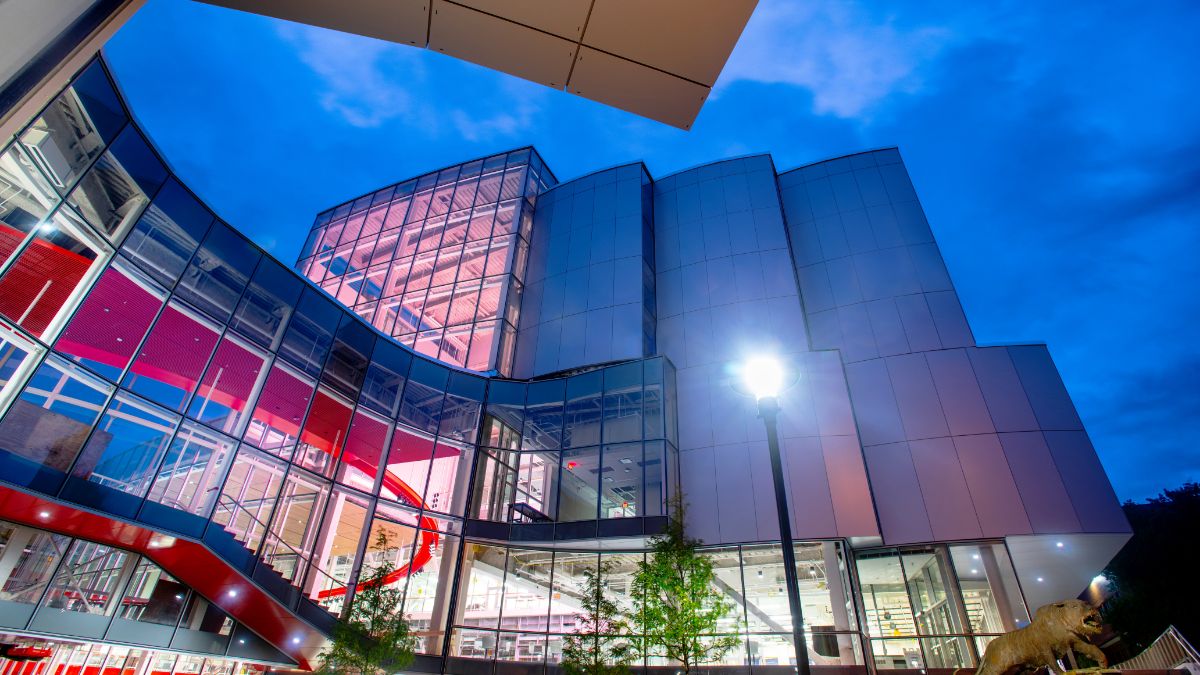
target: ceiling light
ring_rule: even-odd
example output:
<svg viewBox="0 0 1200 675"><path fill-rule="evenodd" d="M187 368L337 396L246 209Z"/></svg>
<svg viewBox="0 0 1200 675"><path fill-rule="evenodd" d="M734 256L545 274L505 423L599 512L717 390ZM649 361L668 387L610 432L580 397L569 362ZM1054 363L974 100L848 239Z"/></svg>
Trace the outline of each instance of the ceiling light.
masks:
<svg viewBox="0 0 1200 675"><path fill-rule="evenodd" d="M1060 541L1056 542L1056 547L1059 548L1063 548L1064 546L1064 542Z"/></svg>
<svg viewBox="0 0 1200 675"><path fill-rule="evenodd" d="M232 598L233 597L237 597L238 593L237 589L232 589L227 592L228 596Z"/></svg>
<svg viewBox="0 0 1200 675"><path fill-rule="evenodd" d="M1039 577L1036 578L1036 581L1040 583L1043 582L1044 582L1044 578L1039 576Z"/></svg>

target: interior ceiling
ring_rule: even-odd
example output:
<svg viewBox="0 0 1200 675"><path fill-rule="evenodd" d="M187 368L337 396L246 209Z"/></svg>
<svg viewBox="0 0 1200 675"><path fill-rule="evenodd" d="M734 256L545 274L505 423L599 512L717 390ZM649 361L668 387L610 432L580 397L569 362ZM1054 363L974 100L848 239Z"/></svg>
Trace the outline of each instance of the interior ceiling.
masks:
<svg viewBox="0 0 1200 675"><path fill-rule="evenodd" d="M683 129L690 129L756 5L755 0L341 0L201 0L212 4L430 49L644 116Z"/></svg>

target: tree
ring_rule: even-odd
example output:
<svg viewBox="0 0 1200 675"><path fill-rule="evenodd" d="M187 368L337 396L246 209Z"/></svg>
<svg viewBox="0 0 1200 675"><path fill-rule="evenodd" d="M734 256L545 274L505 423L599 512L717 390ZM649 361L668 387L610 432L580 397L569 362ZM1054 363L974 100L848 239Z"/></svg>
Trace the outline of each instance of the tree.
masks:
<svg viewBox="0 0 1200 675"><path fill-rule="evenodd" d="M614 601L606 595L607 582L611 571L611 563L606 561L596 568L583 571L584 583L581 612L577 616L577 628L575 634L568 636L564 642L561 665L568 675L623 675L629 672L629 665L639 654L631 635L629 622L621 615L621 610Z"/></svg>
<svg viewBox="0 0 1200 675"><path fill-rule="evenodd" d="M661 650L663 656L682 665L682 672L686 675L699 665L717 661L732 649L742 644L741 638L734 635L715 636L719 621L730 613L734 605L713 585L714 573L711 561L697 553L696 549L702 542L686 535L684 530L685 506L681 494L671 500L667 531L652 541L652 549L646 561L640 564L635 579L635 622L649 649Z"/></svg>
<svg viewBox="0 0 1200 675"><path fill-rule="evenodd" d="M1174 625L1190 642L1200 641L1200 613L1194 596L1180 590L1193 587L1196 569L1196 542L1200 537L1200 483L1188 482L1176 489L1169 489L1143 503L1125 502L1123 509L1132 527L1133 536L1112 561L1104 573L1115 593L1101 608L1105 619L1121 637L1133 656L1144 649L1169 626Z"/></svg>
<svg viewBox="0 0 1200 675"><path fill-rule="evenodd" d="M395 672L407 667L412 661L416 645L409 623L400 610L403 597L403 589L391 584L389 578L396 570L389 554L394 549L386 532L379 532L372 549L383 554L381 562L359 577L359 582L347 616L335 625L329 646L321 655L322 662L320 672L332 675L376 675L383 672Z"/></svg>

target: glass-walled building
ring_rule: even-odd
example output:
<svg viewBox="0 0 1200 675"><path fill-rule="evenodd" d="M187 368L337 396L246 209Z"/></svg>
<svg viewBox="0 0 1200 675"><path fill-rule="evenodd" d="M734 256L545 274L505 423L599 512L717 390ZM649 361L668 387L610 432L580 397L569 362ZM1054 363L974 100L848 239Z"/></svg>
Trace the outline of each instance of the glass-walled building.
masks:
<svg viewBox="0 0 1200 675"><path fill-rule="evenodd" d="M700 540L731 610L717 629L740 643L713 669L790 672L796 663L791 606L801 607L811 667L831 673L971 668L994 636L1027 624L1037 606L1079 593L1129 535L1118 504L1044 346L977 347L897 150L861 153L779 173L767 155L725 160L656 179L635 163L559 183L531 147L481 158L377 190L318 215L293 271L260 249L188 191L132 120L102 61L96 61L0 149L0 633L34 665L20 675L70 675L78 665L138 673L242 673L276 667L312 668L338 616L344 614L364 573L386 559L420 641L416 672L532 674L556 669L565 638L576 630L585 570L610 565L609 592L618 606L631 607L632 576L680 493L689 504L687 530ZM763 429L753 402L731 385L731 363L764 349L782 356L800 377L780 398L780 432L800 590L789 598ZM674 667L652 650L638 668Z"/></svg>

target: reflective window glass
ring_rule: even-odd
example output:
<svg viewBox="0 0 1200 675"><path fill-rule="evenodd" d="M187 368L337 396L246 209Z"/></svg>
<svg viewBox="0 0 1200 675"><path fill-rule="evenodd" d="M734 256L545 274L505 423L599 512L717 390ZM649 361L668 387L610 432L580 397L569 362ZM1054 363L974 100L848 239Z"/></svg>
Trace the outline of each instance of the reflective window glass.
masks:
<svg viewBox="0 0 1200 675"><path fill-rule="evenodd" d="M7 402L15 396L20 386L36 364L42 348L0 324L0 411L4 408Z"/></svg>
<svg viewBox="0 0 1200 675"><path fill-rule="evenodd" d="M351 398L357 397L366 373L376 338L363 323L351 314L343 314L342 321L334 340L321 380L325 384L342 394Z"/></svg>
<svg viewBox="0 0 1200 675"><path fill-rule="evenodd" d="M565 427L563 435L563 447L575 447L598 444L601 440L602 386L602 371L593 371L568 378L566 394Z"/></svg>
<svg viewBox="0 0 1200 675"><path fill-rule="evenodd" d="M411 369L409 381L404 390L399 415L399 420L415 428L433 433L438 430L443 398L449 370L423 359L415 359Z"/></svg>
<svg viewBox="0 0 1200 675"><path fill-rule="evenodd" d="M634 517L638 515L643 501L642 473L643 469L642 444L638 442L604 446L599 472L600 478L600 518Z"/></svg>
<svg viewBox="0 0 1200 675"><path fill-rule="evenodd" d="M114 387L51 354L33 375L18 398L13 401L0 424L0 447L10 453L58 471L67 472L90 432Z"/></svg>
<svg viewBox="0 0 1200 675"><path fill-rule="evenodd" d="M218 221L212 228L175 289L175 293L212 316L224 322L228 320L239 301L250 275L261 256L248 242L226 225Z"/></svg>
<svg viewBox="0 0 1200 675"><path fill-rule="evenodd" d="M845 554L839 542L806 542L795 544L795 555L800 593L804 610L805 629L816 632L856 630L855 609L851 595ZM839 638L839 653L849 655L853 649L853 645Z"/></svg>
<svg viewBox="0 0 1200 675"><path fill-rule="evenodd" d="M127 366L165 300L165 293L133 266L118 258L102 275L89 293L55 345L55 349L109 378L116 381Z"/></svg>
<svg viewBox="0 0 1200 675"><path fill-rule="evenodd" d="M500 625L502 629L529 631L546 631L547 619L552 591L551 587L552 551L512 548L508 556ZM514 653L509 660L518 660L518 655Z"/></svg>
<svg viewBox="0 0 1200 675"><path fill-rule="evenodd" d="M459 372L453 372L450 376L438 431L440 436L468 443L474 443L477 437L481 402L484 396L486 380Z"/></svg>
<svg viewBox="0 0 1200 675"><path fill-rule="evenodd" d="M743 575L745 590L746 618L749 632L790 632L792 625L790 607L788 603L782 549L777 543L764 545L746 546L742 547Z"/></svg>
<svg viewBox="0 0 1200 675"><path fill-rule="evenodd" d="M18 253L0 279L0 313L37 337L51 331L57 320L63 319L81 298L81 290L89 273L106 260L111 252L74 213L65 207L61 207L50 219L37 228L31 241Z"/></svg>
<svg viewBox="0 0 1200 675"><path fill-rule="evenodd" d="M76 477L136 496L144 496L165 453L179 420L178 416L122 391L118 391L79 456L72 471Z"/></svg>
<svg viewBox="0 0 1200 675"><path fill-rule="evenodd" d="M334 327L338 325L342 312L334 303L322 297L319 292L307 287L304 292L286 332L278 354L297 365L305 372L315 377L320 374L332 341Z"/></svg>
<svg viewBox="0 0 1200 675"><path fill-rule="evenodd" d="M22 135L20 139L39 167L59 190L64 192L72 185L88 164L102 152L106 144L112 141L126 122L122 107L101 66L96 62L76 78L72 85L56 98Z"/></svg>
<svg viewBox="0 0 1200 675"><path fill-rule="evenodd" d="M462 613L455 623L462 625L489 628L497 628L503 595L505 570L507 559L506 547L467 542L463 558L463 571L466 582L459 604Z"/></svg>
<svg viewBox="0 0 1200 675"><path fill-rule="evenodd" d="M269 564L286 579L299 581L315 545L319 532L320 519L329 493L329 483L306 472L293 468L285 480L271 523L270 531L260 557Z"/></svg>
<svg viewBox="0 0 1200 675"><path fill-rule="evenodd" d="M277 348L288 320L304 286L291 272L268 257L264 257L259 264L249 285L234 314L230 327L253 340L261 346L271 349Z"/></svg>
<svg viewBox="0 0 1200 675"><path fill-rule="evenodd" d="M238 451L222 487L212 519L251 550L256 550L264 535L286 473L287 464L258 452L244 444Z"/></svg>
<svg viewBox="0 0 1200 675"><path fill-rule="evenodd" d="M139 561L131 577L122 598L120 611L118 617L126 620L174 627L181 616L187 594L188 588L155 564L144 558Z"/></svg>
<svg viewBox="0 0 1200 675"><path fill-rule="evenodd" d="M174 178L169 178L139 219L120 249L164 286L171 287L182 273L215 217Z"/></svg>
<svg viewBox="0 0 1200 675"><path fill-rule="evenodd" d="M372 491L389 438L390 424L381 417L360 409L354 415L343 455L336 474L336 481L366 492Z"/></svg>
<svg viewBox="0 0 1200 675"><path fill-rule="evenodd" d="M182 305L172 300L159 317L122 382L123 386L172 409L181 410L194 389L217 343L219 333L216 327Z"/></svg>
<svg viewBox="0 0 1200 675"><path fill-rule="evenodd" d="M10 605L6 610L12 613L14 605L32 605L36 604L71 541L68 537L0 521L0 555L4 555L8 563L0 571L0 601ZM28 613L23 613L22 621L28 618Z"/></svg>
<svg viewBox="0 0 1200 675"><path fill-rule="evenodd" d="M435 447L425 498L426 508L443 513L462 515L466 505L465 488L468 482L473 446L439 440Z"/></svg>
<svg viewBox="0 0 1200 675"><path fill-rule="evenodd" d="M376 344L371 363L367 370L359 400L360 404L391 417L395 416L398 403L411 362L411 355L388 340L379 340Z"/></svg>
<svg viewBox="0 0 1200 675"><path fill-rule="evenodd" d="M393 434L386 462L380 493L385 498L401 502L416 508L422 507L434 451L434 442L432 437L398 424Z"/></svg>
<svg viewBox="0 0 1200 675"><path fill-rule="evenodd" d="M315 382L276 360L263 386L251 419L243 438L258 447L285 459L290 459L294 447L298 439L300 427L306 413L315 388Z"/></svg>
<svg viewBox="0 0 1200 675"><path fill-rule="evenodd" d="M418 555L414 557L413 567L417 566L418 556L426 561L420 566L422 573L410 577L403 611L420 633L417 653L441 655L445 637L445 629L441 622L434 624L434 618L440 605L451 591L451 585L456 583L456 564L461 543L459 537L423 529L418 536Z"/></svg>
<svg viewBox="0 0 1200 675"><path fill-rule="evenodd" d="M58 201L58 197L50 187L45 178L24 153L15 144L0 153L0 192L4 197L0 202L0 265L2 265L30 232L45 218Z"/></svg>
<svg viewBox="0 0 1200 675"><path fill-rule="evenodd" d="M559 521L595 520L598 516L598 492L600 480L600 449L597 447L563 450L561 487L558 508Z"/></svg>
<svg viewBox="0 0 1200 675"><path fill-rule="evenodd" d="M857 556L856 562L868 634L875 637L886 637L916 634L915 624L899 556L892 552L875 554L864 554Z"/></svg>
<svg viewBox="0 0 1200 675"><path fill-rule="evenodd" d="M1029 616L1021 596L1015 573L1005 547L1001 544L951 546L950 551L971 630L975 633L1005 633L1028 625Z"/></svg>
<svg viewBox="0 0 1200 675"><path fill-rule="evenodd" d="M342 452L351 418L352 404L335 393L324 388L319 387L302 431L294 462L304 467L327 477L332 475L335 462Z"/></svg>
<svg viewBox="0 0 1200 675"><path fill-rule="evenodd" d="M149 493L148 498L153 501L200 516L207 516L215 501L227 468L236 448L236 442L230 438L190 422L185 422L173 442Z"/></svg>
<svg viewBox="0 0 1200 675"><path fill-rule="evenodd" d="M86 174L68 198L68 202L89 222L115 242L140 215L143 207L166 179L167 171L134 127L128 126Z"/></svg>
<svg viewBox="0 0 1200 675"><path fill-rule="evenodd" d="M228 333L220 342L192 401L187 413L190 417L210 425L228 434L238 434L249 412L248 407L257 388L266 375L266 355Z"/></svg>
<svg viewBox="0 0 1200 675"><path fill-rule="evenodd" d="M367 524L369 503L366 497L340 487L334 489L320 528L313 561L304 589L310 598L330 610L340 609L344 598L346 585L351 582L351 574L358 557L358 549Z"/></svg>
<svg viewBox="0 0 1200 675"><path fill-rule="evenodd" d="M527 450L544 449L555 449L560 447L563 426L565 379L530 383L526 408L526 421L522 435L522 447Z"/></svg>
<svg viewBox="0 0 1200 675"><path fill-rule="evenodd" d="M603 404L604 411L603 436L605 442L631 441L640 439L642 432L642 365L639 361L611 367L604 370L605 394Z"/></svg>
<svg viewBox="0 0 1200 675"><path fill-rule="evenodd" d="M42 600L42 607L64 611L106 616L110 616L119 604L119 592L125 577L125 566L133 562L134 556L119 549L83 540L75 540L71 545L49 589ZM40 619L49 613L39 613Z"/></svg>

